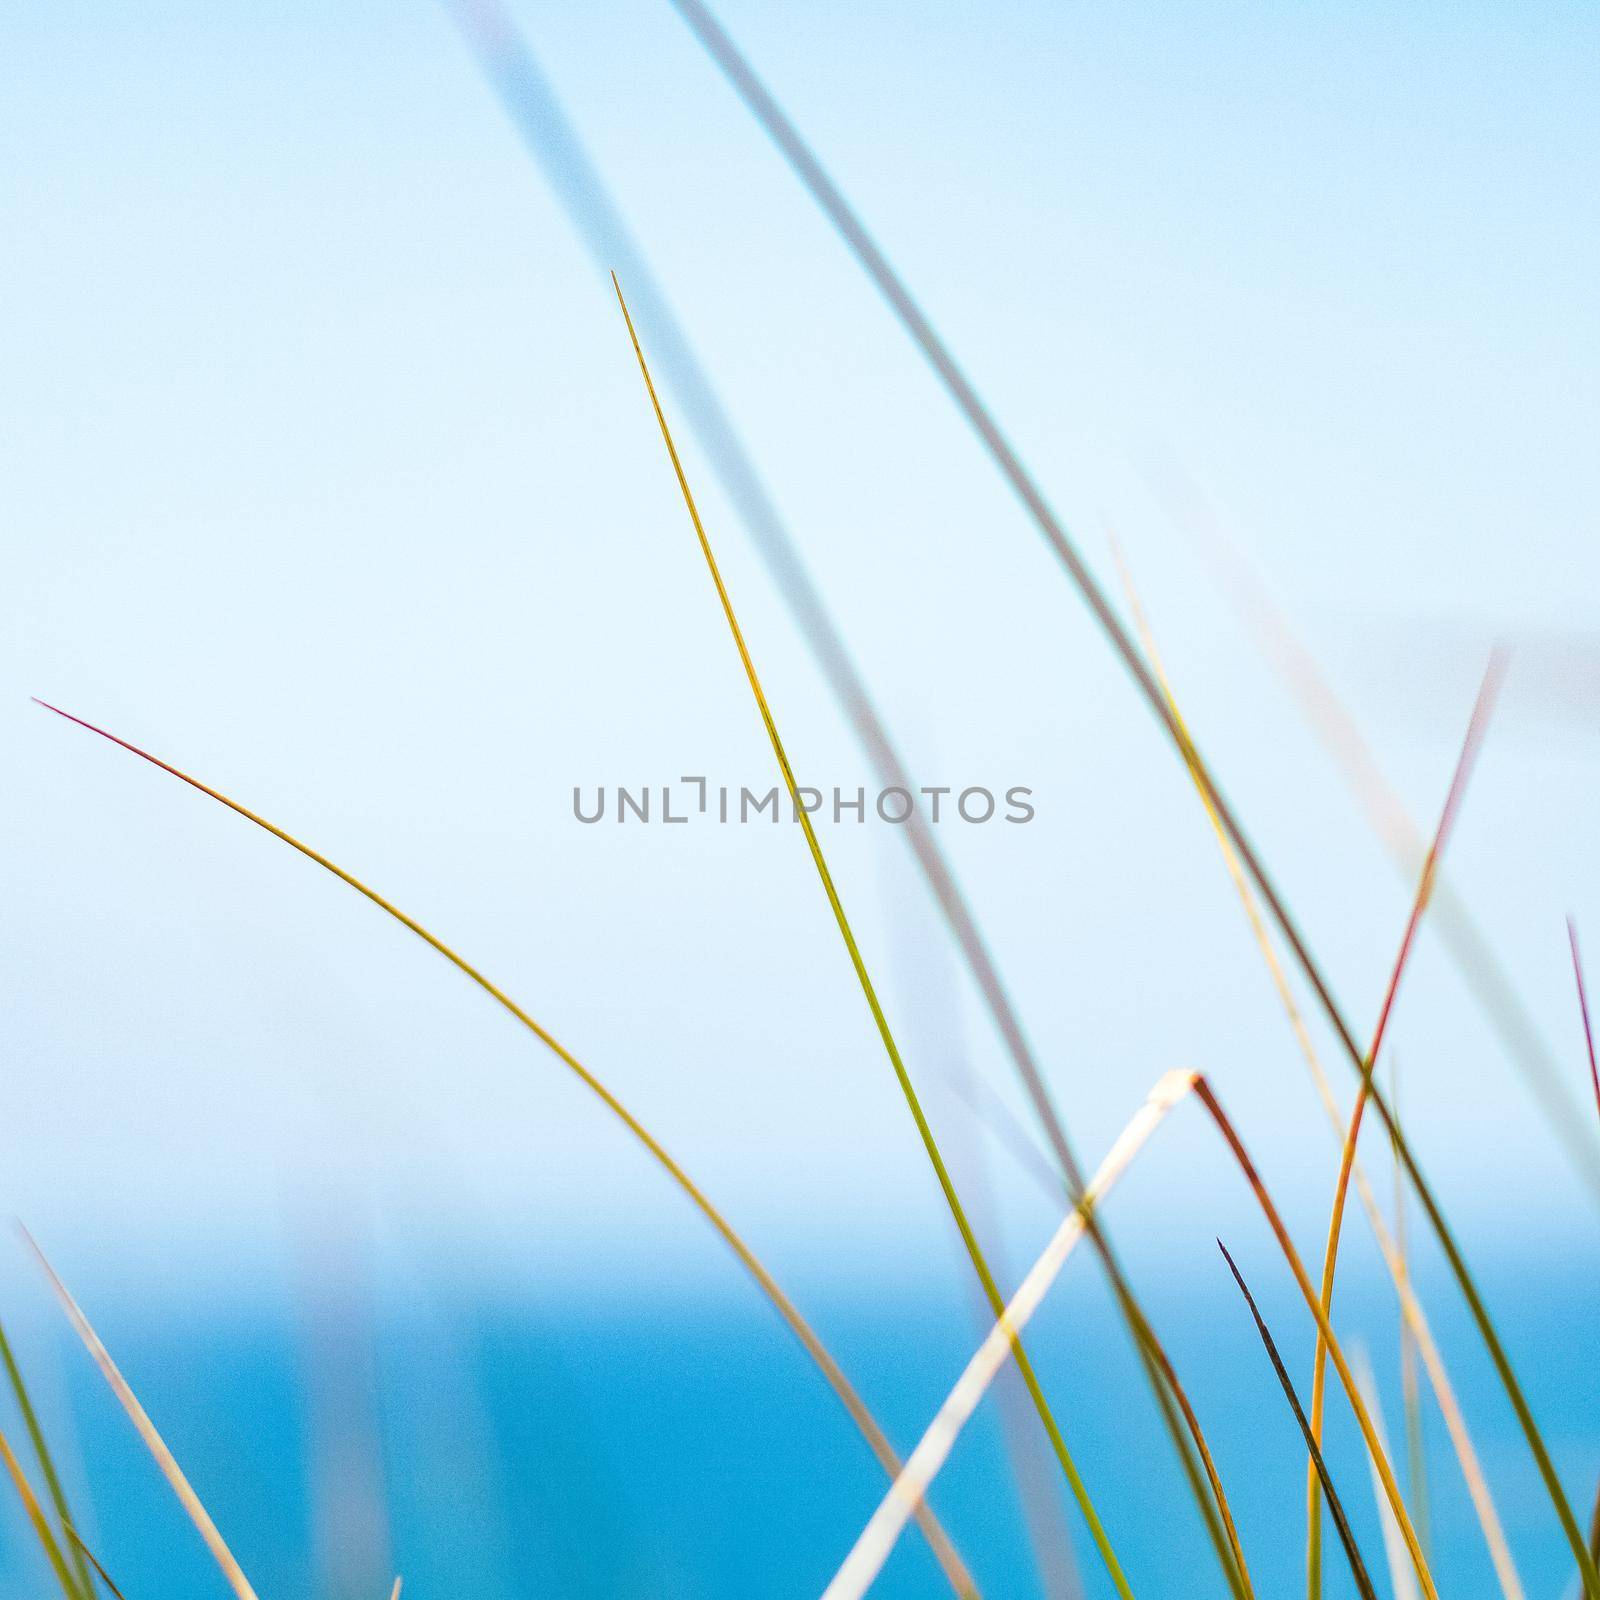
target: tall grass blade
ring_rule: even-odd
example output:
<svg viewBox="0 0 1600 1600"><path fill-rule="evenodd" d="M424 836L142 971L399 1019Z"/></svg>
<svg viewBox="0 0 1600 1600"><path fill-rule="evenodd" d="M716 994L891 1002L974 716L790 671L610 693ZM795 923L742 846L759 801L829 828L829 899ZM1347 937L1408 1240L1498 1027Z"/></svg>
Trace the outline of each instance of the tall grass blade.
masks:
<svg viewBox="0 0 1600 1600"><path fill-rule="evenodd" d="M764 1293L838 1397L887 1475L894 1478L901 1462L868 1408L821 1340L764 1265L707 1196L631 1111L576 1057L505 992L430 931L339 865L247 807L136 745L42 700L35 700L42 707L137 756L251 822L349 886L429 946L490 997L549 1049L631 1133L715 1230ZM918 1521L953 1591L964 1600L978 1593L976 1583L930 1509Z"/></svg>
<svg viewBox="0 0 1600 1600"><path fill-rule="evenodd" d="M1523 1600L1523 1589L1488 1484L1431 1328L1411 1283L1404 1250L1388 1230L1375 1195L1358 1159L1353 1158L1351 1173L1370 1226L1399 1298L1403 1326L1415 1341L1450 1436L1505 1600ZM1255 941L1291 1027L1342 1156L1347 1144L1346 1128L1310 1033L1278 956L1237 853L1203 785L1196 787ZM1187 730L1138 593L1119 546L1113 538L1111 548L1143 648L1174 717ZM1308 1468L1308 1591L1313 1600L1320 1594L1320 1532L1317 1510L1318 1483ZM1404 1170L1397 1152L1396 1189L1404 1193ZM1320 1404L1313 1404L1313 1418L1320 1417Z"/></svg>
<svg viewBox="0 0 1600 1600"><path fill-rule="evenodd" d="M26 1428L60 1527L65 1530L71 1526L72 1520L63 1487L30 1395L5 1329L0 1325L0 1357ZM88 1600L92 1600L94 1589L84 1556L75 1543L70 1546L77 1591Z"/></svg>
<svg viewBox="0 0 1600 1600"><path fill-rule="evenodd" d="M62 1555L60 1546L26 1477L4 1433L0 1431L0 1457L26 1512L29 1521L56 1578L67 1600L79 1600L80 1593Z"/></svg>
<svg viewBox="0 0 1600 1600"><path fill-rule="evenodd" d="M671 0L835 226L932 367L951 398L1058 559L1139 692L1214 807L1264 903L1310 985L1354 1071L1363 1072L1362 1050L1295 918L1199 750L1171 714L1154 679L1083 558L995 418L882 251L796 129L700 0ZM1519 1424L1565 1536L1579 1564L1589 1600L1600 1600L1600 1575L1507 1354L1451 1229L1407 1142L1398 1134L1384 1096L1374 1091L1373 1104L1396 1142L1405 1171L1442 1249Z"/></svg>
<svg viewBox="0 0 1600 1600"><path fill-rule="evenodd" d="M87 1559L105 1587L115 1600L125 1600L122 1592L71 1523L66 1523L65 1531L75 1550Z"/></svg>
<svg viewBox="0 0 1600 1600"><path fill-rule="evenodd" d="M390 1600L400 1600L402 1585L402 1580L398 1575L395 1579L391 1592Z"/></svg>
<svg viewBox="0 0 1600 1600"><path fill-rule="evenodd" d="M1358 1590L1365 1600L1377 1600L1371 1581L1320 1448L1317 1436L1308 1422L1301 1403L1271 1334L1252 1294L1231 1254L1219 1238L1218 1245L1250 1311L1260 1337L1307 1446L1314 1467L1319 1477Z"/></svg>
<svg viewBox="0 0 1600 1600"><path fill-rule="evenodd" d="M996 1317L1005 1304L958 1196L875 989L800 792L800 788L706 534L619 282L613 273L613 284L654 415L687 511L804 838L869 1011L961 1239ZM1132 1600L1127 1580L1022 1344L1014 1341L1012 1353L1095 1544L1120 1596Z"/></svg>
<svg viewBox="0 0 1600 1600"><path fill-rule="evenodd" d="M823 1600L860 1600L881 1570L914 1509L924 1498L964 1427L1013 1350L1018 1336L1034 1315L1084 1233L1088 1214L1099 1206L1154 1131L1177 1104L1193 1090L1198 1080L1193 1072L1173 1071L1164 1075L1120 1135L1086 1189L1083 1198L1064 1219L971 1359L824 1593Z"/></svg>
<svg viewBox="0 0 1600 1600"><path fill-rule="evenodd" d="M23 1236L39 1262L72 1325L204 1541L239 1600L257 1600L256 1593L161 1436L107 1350L32 1236L23 1228Z"/></svg>

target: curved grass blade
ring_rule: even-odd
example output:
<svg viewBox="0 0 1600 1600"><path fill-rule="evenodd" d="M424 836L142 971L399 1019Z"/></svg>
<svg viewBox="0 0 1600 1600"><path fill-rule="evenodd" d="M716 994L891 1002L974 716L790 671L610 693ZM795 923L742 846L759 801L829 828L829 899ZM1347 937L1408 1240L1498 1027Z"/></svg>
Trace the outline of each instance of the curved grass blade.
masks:
<svg viewBox="0 0 1600 1600"><path fill-rule="evenodd" d="M0 1324L0 1356L37 1460L59 1524L65 1530L71 1527L72 1521L63 1487L25 1382L8 1337ZM71 1547L76 1590L88 1600L92 1600L94 1589L83 1553L74 1542Z"/></svg>
<svg viewBox="0 0 1600 1600"><path fill-rule="evenodd" d="M904 826L905 836L960 951L1074 1200L1082 1193L1083 1175L1050 1092L974 912L925 813L917 787L757 468L636 238L528 43L499 0L452 0L449 8L487 79L592 258L628 281L632 301L661 369L850 725L864 749L881 788L901 788L916 800ZM1189 1439L1196 1434L1180 1391L1176 1401L1163 1374L1172 1370L1102 1229L1092 1224L1090 1241L1103 1263L1171 1441L1235 1596L1245 1594Z"/></svg>
<svg viewBox="0 0 1600 1600"><path fill-rule="evenodd" d="M239 1600L258 1600L255 1592L191 1485L97 1334L31 1235L24 1227L22 1234L44 1271L72 1325L183 1506Z"/></svg>
<svg viewBox="0 0 1600 1600"><path fill-rule="evenodd" d="M1389 1232L1371 1185L1357 1159L1352 1159L1351 1175L1400 1302L1403 1328L1415 1341L1447 1427L1505 1600L1523 1600L1524 1592L1488 1483L1427 1318L1412 1286L1403 1247ZM1316 1049L1235 850L1204 788L1197 783L1197 790L1250 927L1343 1156L1347 1143L1345 1126ZM1110 544L1143 648L1175 718L1186 727L1132 577L1115 538ZM1308 1465L1308 1594L1316 1600L1320 1593L1320 1524L1317 1511L1319 1487L1314 1470ZM1320 1437L1321 1386L1314 1381L1312 1417ZM1404 1168L1396 1157L1396 1189L1404 1195Z"/></svg>
<svg viewBox="0 0 1600 1600"><path fill-rule="evenodd" d="M79 1600L80 1593L67 1566L58 1542L23 1471L4 1433L0 1431L0 1456L54 1574L67 1600Z"/></svg>
<svg viewBox="0 0 1600 1600"><path fill-rule="evenodd" d="M884 253L792 123L700 0L671 0L829 218L936 373L946 391L1062 565L1145 702L1207 796L1334 1031L1354 1071L1363 1073L1362 1050L1299 926L1206 761L1166 705L1155 680L1090 569L997 421ZM1600 1565L1592 1556L1504 1346L1442 1210L1381 1094L1373 1091L1373 1103L1388 1130L1510 1402L1560 1525L1580 1568L1588 1600L1600 1600Z"/></svg>
<svg viewBox="0 0 1600 1600"><path fill-rule="evenodd" d="M1238 1267L1225 1245L1218 1239L1217 1243L1238 1286L1245 1299L1272 1365L1306 1443L1313 1465L1321 1483L1357 1587L1364 1600L1377 1600L1372 1584L1320 1448L1317 1436L1308 1422L1297 1394L1270 1332Z"/></svg>
<svg viewBox="0 0 1600 1600"><path fill-rule="evenodd" d="M814 828L719 569L673 439L619 282L613 273L613 283L643 381L687 511L809 851L876 1028L950 1212L985 1295L998 1317L1005 1304L961 1203L868 972ZM1120 1596L1133 1600L1126 1578L1022 1344L1014 1342L1012 1354L1098 1551Z"/></svg>
<svg viewBox="0 0 1600 1600"><path fill-rule="evenodd" d="M70 1522L65 1525L65 1530L74 1548L87 1559L106 1588L115 1600L125 1600L122 1592L111 1578L106 1570L78 1533L75 1527Z"/></svg>
<svg viewBox="0 0 1600 1600"><path fill-rule="evenodd" d="M764 1293L834 1391L889 1477L899 1472L899 1460L873 1416L829 1351L757 1256L679 1164L615 1095L549 1032L492 981L414 919L337 864L247 807L132 743L44 701L35 700L42 707L137 756L231 810L290 847L346 884L422 940L488 995L552 1052L631 1133L717 1232ZM977 1585L931 1510L918 1521L954 1592L964 1600L977 1594Z"/></svg>
<svg viewBox="0 0 1600 1600"><path fill-rule="evenodd" d="M1156 1128L1199 1081L1193 1072L1176 1071L1165 1074L1118 1138L1077 1205L1066 1216L971 1359L825 1591L822 1600L860 1600L880 1572L915 1507L922 1502L960 1434L1014 1348L1018 1336L1032 1318L1084 1233L1089 1213L1101 1203Z"/></svg>

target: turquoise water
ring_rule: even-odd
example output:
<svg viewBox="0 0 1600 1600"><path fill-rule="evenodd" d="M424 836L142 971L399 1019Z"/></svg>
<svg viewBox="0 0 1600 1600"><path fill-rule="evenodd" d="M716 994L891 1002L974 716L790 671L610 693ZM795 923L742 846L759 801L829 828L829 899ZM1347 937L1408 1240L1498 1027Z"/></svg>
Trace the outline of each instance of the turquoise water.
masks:
<svg viewBox="0 0 1600 1600"><path fill-rule="evenodd" d="M755 1300L694 1298L641 1285L629 1304L601 1306L470 1293L378 1293L364 1338L343 1343L324 1329L316 1359L294 1314L190 1312L187 1320L128 1301L102 1309L103 1329L263 1596L386 1594L390 1563L413 1596L815 1597L874 1505L882 1481L840 1410L782 1329ZM1224 1588L1120 1335L1087 1360L1078 1341L1115 1327L1087 1274L1068 1318L1046 1319L1033 1342L1040 1369L1138 1595L1220 1595ZM1300 1580L1303 1456L1243 1307L1210 1281L1152 1283L1149 1303L1209 1430L1262 1596L1293 1593ZM61 1350L98 1550L128 1596L224 1594L215 1570L80 1352ZM1499 1264L1483 1273L1536 1411L1586 1520L1600 1463L1600 1390L1593 1364L1600 1287L1590 1271ZM898 1443L908 1449L973 1343L968 1309L929 1293L875 1306L860 1291L822 1299L815 1319ZM1446 1285L1429 1281L1429 1298L1531 1596L1563 1594L1572 1570L1529 1462ZM990 1597L1041 1595L992 1404L964 1438L937 1489L936 1505ZM1435 1568L1444 1596L1490 1596L1496 1589L1436 1412L1427 1417ZM1366 1329L1397 1454L1402 1430L1391 1302L1373 1284L1352 1283L1341 1300L1346 1323ZM1343 1406L1333 1401L1329 1455L1371 1567L1388 1588L1371 1489ZM1309 1366L1310 1336L1285 1284L1258 1258L1259 1294L1298 1382ZM942 1593L938 1574L915 1536L907 1535L874 1593L889 1599ZM346 1571L338 1577L317 1553L318 1462L346 1489L334 1518ZM44 1593L33 1550L15 1533L0 1554L3 1594ZM368 1471L377 1474L388 1530L365 1523L348 1502ZM1075 1516L1068 1515L1086 1593L1110 1593ZM330 1415L358 1445L343 1465L323 1447ZM1335 1546L1328 1553L1329 1596L1353 1592Z"/></svg>

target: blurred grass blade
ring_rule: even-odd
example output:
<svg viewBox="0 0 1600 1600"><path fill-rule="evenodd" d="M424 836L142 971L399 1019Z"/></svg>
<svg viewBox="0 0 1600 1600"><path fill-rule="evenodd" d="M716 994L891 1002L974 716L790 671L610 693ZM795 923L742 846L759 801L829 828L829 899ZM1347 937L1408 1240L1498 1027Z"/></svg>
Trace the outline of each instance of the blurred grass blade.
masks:
<svg viewBox="0 0 1600 1600"><path fill-rule="evenodd" d="M804 838L866 1003L947 1205L986 1296L997 1318L1005 1303L961 1203L868 972L813 825L711 547L618 280L613 273L613 284L651 406L688 514ZM1012 1354L1101 1557L1120 1596L1133 1600L1126 1578L1021 1342L1014 1340Z"/></svg>
<svg viewBox="0 0 1600 1600"><path fill-rule="evenodd" d="M23 1236L37 1258L72 1325L183 1506L239 1600L257 1600L257 1595L154 1425L89 1322L31 1235L23 1228Z"/></svg>
<svg viewBox="0 0 1600 1600"><path fill-rule="evenodd" d="M76 1551L86 1557L103 1584L115 1600L126 1600L121 1591L106 1570L78 1533L74 1525L67 1523L65 1529L66 1533Z"/></svg>
<svg viewBox="0 0 1600 1600"><path fill-rule="evenodd" d="M1443 856L1481 745L1501 678L1501 662L1493 658L1480 689L1436 829L1425 858L1401 943L1392 968L1364 1066L1364 1072L1342 1155L1331 1213L1322 1274L1321 1303L1325 1318L1331 1316L1332 1298L1349 1182L1365 1110L1374 1086L1374 1075L1405 969L1429 902ZM1308 1592L1314 1600L1320 1589L1319 1479L1313 1472L1308 1478ZM1314 1360L1311 1425L1320 1442L1326 1350L1320 1336Z"/></svg>
<svg viewBox="0 0 1600 1600"><path fill-rule="evenodd" d="M1407 1450L1407 1471L1411 1502L1421 1544L1432 1562L1431 1525L1431 1500L1423 1416L1417 1372L1418 1341L1402 1306L1399 1324L1400 1371ZM1409 1250L1405 1187L1398 1157L1394 1162L1394 1238L1402 1272L1409 1278ZM1391 1070L1391 1099L1397 1123L1400 1119L1398 1065Z"/></svg>
<svg viewBox="0 0 1600 1600"><path fill-rule="evenodd" d="M0 1456L54 1574L67 1600L79 1600L80 1593L67 1566L58 1542L20 1465L4 1433L0 1431Z"/></svg>
<svg viewBox="0 0 1600 1600"><path fill-rule="evenodd" d="M64 1530L71 1528L72 1520L63 1487L30 1395L4 1328L0 1324L0 1356L42 1474L59 1526ZM88 1600L92 1600L94 1589L83 1553L74 1541L70 1547L77 1591Z"/></svg>
<svg viewBox="0 0 1600 1600"><path fill-rule="evenodd" d="M1156 1128L1198 1082L1194 1072L1176 1071L1165 1074L1118 1138L1088 1186L1080 1203L1066 1216L971 1359L825 1591L823 1600L860 1600L880 1572L914 1508L924 1498L963 1429L1011 1353L1017 1337L1034 1315L1085 1231L1087 1214L1101 1203Z"/></svg>
<svg viewBox="0 0 1600 1600"><path fill-rule="evenodd" d="M1308 1422L1301 1404L1275 1343L1255 1300L1231 1254L1219 1238L1218 1245L1250 1311L1260 1337L1307 1446L1314 1467L1319 1477L1358 1590L1364 1600L1377 1600L1371 1581L1320 1448L1317 1436Z"/></svg>
<svg viewBox="0 0 1600 1600"><path fill-rule="evenodd" d="M550 1033L494 983L430 931L337 864L235 800L124 739L39 699L40 706L137 756L246 819L345 883L428 945L490 997L549 1049L632 1134L716 1231L753 1278L835 1392L886 1474L892 1478L899 1472L900 1461L866 1405L813 1329L744 1240L660 1143L611 1091ZM918 1521L953 1591L964 1599L977 1593L976 1583L931 1510L925 1510Z"/></svg>
<svg viewBox="0 0 1600 1600"><path fill-rule="evenodd" d="M1409 883L1422 860L1426 843L1397 791L1385 776L1359 726L1269 590L1263 578L1221 526L1214 511L1191 480L1182 477L1174 483L1184 504L1171 507L1175 521L1198 535L1201 548L1212 559L1220 585L1262 653L1273 663L1291 696L1358 803L1396 871ZM1435 921L1445 946L1473 1000L1494 1031L1592 1202L1600 1203L1600 1144L1575 1113L1577 1103L1530 1009L1461 895L1443 877L1436 888Z"/></svg>
<svg viewBox="0 0 1600 1600"><path fill-rule="evenodd" d="M883 252L792 123L700 0L671 0L829 218L937 374L946 391L1061 564L1145 702L1206 795L1326 1015L1353 1070L1364 1072L1360 1045L1306 939L1207 762L1166 705L1155 680L1091 570L999 424ZM1504 1346L1442 1210L1407 1143L1397 1133L1384 1096L1374 1091L1372 1103L1396 1142L1404 1168L1445 1255L1517 1419L1564 1534L1579 1565L1589 1600L1600 1600L1600 1567L1592 1556Z"/></svg>
<svg viewBox="0 0 1600 1600"><path fill-rule="evenodd" d="M1417 1590L1407 1563L1405 1549L1392 1513L1383 1495L1381 1484L1373 1473L1373 1489L1383 1535L1394 1600L1417 1600ZM1364 1349L1358 1346L1353 1351L1358 1383L1384 1447L1389 1448L1375 1377Z"/></svg>
<svg viewBox="0 0 1600 1600"><path fill-rule="evenodd" d="M1488 1484L1440 1352L1410 1278L1403 1249L1388 1230L1375 1195L1358 1159L1353 1158L1351 1172L1370 1226L1399 1297L1404 1327L1416 1344L1450 1436L1505 1600L1523 1600L1524 1592ZM1207 791L1197 780L1196 787L1251 931L1302 1054L1342 1156L1346 1145L1346 1128L1310 1033L1261 915L1252 887ZM1111 547L1143 649L1176 721L1187 731L1139 595L1119 545L1113 537ZM1320 1591L1319 1481L1308 1463L1308 1594L1315 1600ZM1396 1189L1404 1194L1404 1167L1399 1165L1398 1117L1390 1137L1397 1159ZM1313 1420L1320 1418L1320 1387L1314 1381Z"/></svg>
<svg viewBox="0 0 1600 1600"><path fill-rule="evenodd" d="M390 1596L390 1600L400 1600L402 1585L402 1580L398 1575L394 1581Z"/></svg>

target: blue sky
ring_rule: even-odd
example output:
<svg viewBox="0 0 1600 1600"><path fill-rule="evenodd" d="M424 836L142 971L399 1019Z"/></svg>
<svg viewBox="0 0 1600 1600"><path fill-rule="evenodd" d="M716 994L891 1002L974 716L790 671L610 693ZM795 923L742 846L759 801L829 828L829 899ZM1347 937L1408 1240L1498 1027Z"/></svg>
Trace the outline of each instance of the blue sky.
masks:
<svg viewBox="0 0 1600 1600"><path fill-rule="evenodd" d="M273 1235L311 1174L563 1271L591 1250L660 1252L716 1271L713 1247L599 1111L443 966L282 847L26 703L37 692L150 745L324 848L463 948L624 1093L734 1212L805 1261L850 1240L842 1265L869 1274L943 1248L937 1202L803 851L792 831L580 829L570 788L707 773L767 785L771 763L653 431L613 303L439 7L161 5L13 10L4 24L3 481L10 554L1 652L8 1063L0 1197L43 1229L107 1239L136 1258ZM727 9L725 19L887 243L1102 570L1108 525L1129 549L1185 703L1359 1020L1373 1015L1407 899L1157 487L1176 461L1268 576L1422 818L1435 814L1490 640L1524 645L1456 843L1458 876L1582 1089L1562 915L1599 927L1595 477L1594 17L1581 8L1145 6ZM946 836L1086 1153L1096 1154L1167 1066L1211 1070L1307 1219L1323 1208L1335 1159L1190 792L1061 576L856 270L667 6L629 2L518 14L721 386L919 775L1038 791L1036 823ZM1436 946L1425 944L1396 1022L1411 1123L1449 1198L1496 1236L1481 1173L1503 1162L1555 1230L1578 1194ZM864 827L825 840L916 1072L956 1047L1009 1094L1003 1057L922 926L932 915L892 834ZM865 767L693 443L687 462L801 776L854 786ZM1130 1216L1151 1217L1200 1174L1237 1204L1203 1135L1174 1129L1128 1191ZM1042 1237L1048 1213L990 1151L1022 1244Z"/></svg>

